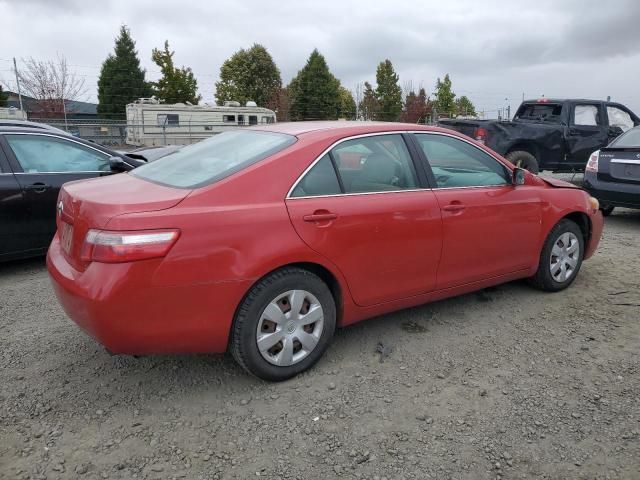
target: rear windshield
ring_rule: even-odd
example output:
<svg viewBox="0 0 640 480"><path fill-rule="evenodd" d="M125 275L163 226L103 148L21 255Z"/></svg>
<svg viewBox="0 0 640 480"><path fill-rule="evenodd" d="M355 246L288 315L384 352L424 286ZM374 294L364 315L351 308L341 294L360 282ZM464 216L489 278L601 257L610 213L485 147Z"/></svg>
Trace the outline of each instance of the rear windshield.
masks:
<svg viewBox="0 0 640 480"><path fill-rule="evenodd" d="M239 171L277 152L282 150L296 141L294 136L270 132L245 130L244 131L235 130L219 134L195 144L183 148L163 158L133 170L131 174L137 177L172 187L192 189L208 185Z"/></svg>
<svg viewBox="0 0 640 480"><path fill-rule="evenodd" d="M610 145L611 147L615 147L619 148L624 147L633 147L640 148L640 126L629 130L625 133L616 138Z"/></svg>
<svg viewBox="0 0 640 480"><path fill-rule="evenodd" d="M544 103L534 103L532 104L525 104L520 107L516 115L516 118L524 120L528 120L543 121L553 123L561 123L562 104Z"/></svg>

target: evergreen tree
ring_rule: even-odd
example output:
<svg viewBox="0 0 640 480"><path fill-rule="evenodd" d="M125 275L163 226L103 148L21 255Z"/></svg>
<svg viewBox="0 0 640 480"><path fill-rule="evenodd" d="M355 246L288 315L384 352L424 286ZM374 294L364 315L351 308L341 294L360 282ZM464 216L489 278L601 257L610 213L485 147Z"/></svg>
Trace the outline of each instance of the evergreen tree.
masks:
<svg viewBox="0 0 640 480"><path fill-rule="evenodd" d="M160 68L163 76L156 82L152 82L154 94L165 103L171 104L176 103L190 103L196 106L202 97L197 94L197 82L190 68L178 68L174 66L173 57L175 52L169 50L169 43L166 39L164 45L164 50L153 49L152 54L152 59Z"/></svg>
<svg viewBox="0 0 640 480"><path fill-rule="evenodd" d="M0 83L0 107L7 107L8 94L5 92L4 91L2 86Z"/></svg>
<svg viewBox="0 0 640 480"><path fill-rule="evenodd" d="M399 77L396 73L390 60L386 59L377 66L376 77L377 87L375 92L379 106L378 119L385 121L396 121L402 110L402 90L398 83Z"/></svg>
<svg viewBox="0 0 640 480"><path fill-rule="evenodd" d="M268 51L262 45L254 44L251 48L239 50L223 63L220 69L220 81L216 82L216 98L219 105L223 105L225 101L233 100L238 101L243 105L248 101L254 101L260 106L266 106L270 108L277 108L277 101L282 85L280 72Z"/></svg>
<svg viewBox="0 0 640 480"><path fill-rule="evenodd" d="M442 114L450 116L454 114L456 109L455 100L455 94L452 90L452 84L449 75L447 73L442 81L438 78L434 94L435 98L435 105L438 114L442 115Z"/></svg>
<svg viewBox="0 0 640 480"><path fill-rule="evenodd" d="M455 102L456 110L457 115L464 116L476 116L477 114L475 108L473 104L468 97L464 96L460 96Z"/></svg>
<svg viewBox="0 0 640 480"><path fill-rule="evenodd" d="M291 82L288 87L290 95L290 115L292 120L302 120L309 119L318 120L335 119L339 117L341 104L340 89L340 83L330 71L323 56L315 49L311 54L305 65Z"/></svg>
<svg viewBox="0 0 640 480"><path fill-rule="evenodd" d="M344 119L351 120L355 118L356 112L356 104L352 94L349 90L341 86L339 88L340 103L340 107L339 118Z"/></svg>
<svg viewBox="0 0 640 480"><path fill-rule="evenodd" d="M109 55L102 65L98 85L98 104L97 111L101 116L109 119L124 118L126 105L142 97L149 97L151 93L150 85L145 81L145 71L141 69L134 42L131 37L129 29L123 25L118 36L115 41L114 53Z"/></svg>
<svg viewBox="0 0 640 480"><path fill-rule="evenodd" d="M379 106L374 90L369 82L364 82L364 90L362 99L359 105L359 113L362 120L367 120L369 121L377 119Z"/></svg>

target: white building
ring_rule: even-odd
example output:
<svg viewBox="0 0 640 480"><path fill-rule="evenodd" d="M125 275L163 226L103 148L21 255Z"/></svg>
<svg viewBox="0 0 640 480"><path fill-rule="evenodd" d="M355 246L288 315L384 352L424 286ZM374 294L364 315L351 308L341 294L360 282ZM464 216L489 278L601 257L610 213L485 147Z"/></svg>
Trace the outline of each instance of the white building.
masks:
<svg viewBox="0 0 640 480"><path fill-rule="evenodd" d="M161 104L156 98L142 98L137 101L126 106L127 131L126 143L130 145L143 146L174 145L183 145L190 144L224 131L241 126L274 123L276 119L275 111L259 107L253 102L247 102L246 106L242 106L237 102L225 102L224 106L177 104Z"/></svg>
<svg viewBox="0 0 640 480"><path fill-rule="evenodd" d="M25 111L12 107L7 108L0 108L0 119L24 120L27 120L27 114Z"/></svg>

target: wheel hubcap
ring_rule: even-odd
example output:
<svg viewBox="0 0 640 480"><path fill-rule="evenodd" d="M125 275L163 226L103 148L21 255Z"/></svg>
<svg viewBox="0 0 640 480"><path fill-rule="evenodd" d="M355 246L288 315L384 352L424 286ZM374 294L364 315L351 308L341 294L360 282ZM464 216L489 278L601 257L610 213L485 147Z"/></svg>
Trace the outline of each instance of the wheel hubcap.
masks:
<svg viewBox="0 0 640 480"><path fill-rule="evenodd" d="M580 252L580 246L579 241L575 234L569 232L565 232L557 239L552 249L550 261L550 272L553 279L557 282L561 283L565 282L571 278L575 272L578 263Z"/></svg>
<svg viewBox="0 0 640 480"><path fill-rule="evenodd" d="M263 358L273 365L282 366L290 366L299 362L309 355L315 348L322 334L324 323L323 309L317 298L309 292L304 290L290 290L273 299L265 308L258 323L256 334L256 340L258 348Z"/></svg>

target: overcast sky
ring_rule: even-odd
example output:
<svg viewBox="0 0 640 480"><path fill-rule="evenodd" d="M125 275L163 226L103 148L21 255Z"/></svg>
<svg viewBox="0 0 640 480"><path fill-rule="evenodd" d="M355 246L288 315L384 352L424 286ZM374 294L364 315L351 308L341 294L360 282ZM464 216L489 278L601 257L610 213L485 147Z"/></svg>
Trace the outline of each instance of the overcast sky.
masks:
<svg viewBox="0 0 640 480"><path fill-rule="evenodd" d="M609 95L640 114L640 0L509 0L499 1L483 0L429 1L405 0L369 1L245 0L241 1L167 0L0 0L2 23L0 30L0 82L13 86L11 57L49 59L62 52L78 74L86 78L87 100L96 102L96 83L102 61L113 49L114 39L121 24L129 26L148 79L158 78L158 69L150 60L151 50L169 40L177 64L192 67L204 102L214 103L215 84L221 63L238 49L260 42L269 50L280 70L285 84L299 71L314 47L320 49L334 74L352 91L358 82L375 80L375 65L388 57L400 76L400 85L410 82L432 92L437 77L450 73L456 94L469 96L479 110L494 111L509 104L515 109L523 97L580 97L604 99Z"/></svg>

